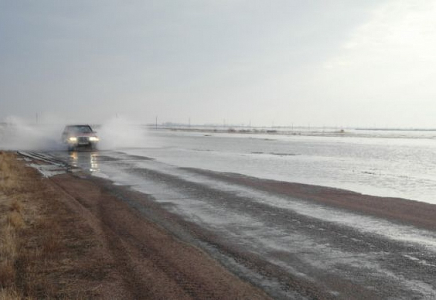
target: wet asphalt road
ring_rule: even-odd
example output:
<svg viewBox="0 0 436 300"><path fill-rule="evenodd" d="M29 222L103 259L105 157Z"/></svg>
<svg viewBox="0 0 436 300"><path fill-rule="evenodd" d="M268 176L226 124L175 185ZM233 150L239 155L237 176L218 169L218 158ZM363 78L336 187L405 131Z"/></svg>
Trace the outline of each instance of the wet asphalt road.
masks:
<svg viewBox="0 0 436 300"><path fill-rule="evenodd" d="M417 228L318 204L275 192L267 187L257 188L234 179L239 176L234 174L219 174L205 170L176 168L145 157L110 151L85 152L51 152L50 155L99 176L148 195L159 208L155 210L144 203L132 200L131 204L145 215L180 237L202 248L235 273L259 286L276 299L436 299L436 232ZM159 210L170 212L175 218L160 218ZM255 180L246 177L246 181Z"/></svg>

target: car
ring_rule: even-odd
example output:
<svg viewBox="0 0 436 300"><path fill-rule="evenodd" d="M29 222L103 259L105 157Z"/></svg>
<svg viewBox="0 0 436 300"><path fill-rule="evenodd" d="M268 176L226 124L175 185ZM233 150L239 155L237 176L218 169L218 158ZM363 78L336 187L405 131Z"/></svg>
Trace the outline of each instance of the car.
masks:
<svg viewBox="0 0 436 300"><path fill-rule="evenodd" d="M99 141L99 137L98 137L96 132L92 129L90 125L67 125L64 130L62 134L62 139L63 143L67 145L69 151L74 150L79 147L94 149L96 148Z"/></svg>

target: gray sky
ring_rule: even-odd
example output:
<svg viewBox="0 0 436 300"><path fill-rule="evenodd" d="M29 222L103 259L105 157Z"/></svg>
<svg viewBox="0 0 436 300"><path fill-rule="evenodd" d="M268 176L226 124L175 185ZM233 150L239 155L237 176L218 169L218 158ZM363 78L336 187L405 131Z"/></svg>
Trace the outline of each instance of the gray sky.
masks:
<svg viewBox="0 0 436 300"><path fill-rule="evenodd" d="M152 123L157 115L160 122L169 122L216 123L264 125L359 126L436 127L436 20L436 1L372 1L223 0L89 1L22 1L0 0L0 120L12 115L33 120L37 112L41 118L97 123L121 115L146 123Z"/></svg>

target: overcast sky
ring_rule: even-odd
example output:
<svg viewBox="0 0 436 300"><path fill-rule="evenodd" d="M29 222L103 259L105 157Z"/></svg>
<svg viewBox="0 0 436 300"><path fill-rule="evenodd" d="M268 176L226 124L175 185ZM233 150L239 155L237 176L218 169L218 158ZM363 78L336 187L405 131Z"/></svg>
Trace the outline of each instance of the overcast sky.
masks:
<svg viewBox="0 0 436 300"><path fill-rule="evenodd" d="M58 118L67 121L97 123L121 115L151 124L158 115L158 122L206 123L268 125L412 127L436 127L436 2L424 0L407 1L395 0L340 1L262 0L205 0L71 1L22 1L0 0L0 120L12 115L32 120L38 112L40 119Z"/></svg>

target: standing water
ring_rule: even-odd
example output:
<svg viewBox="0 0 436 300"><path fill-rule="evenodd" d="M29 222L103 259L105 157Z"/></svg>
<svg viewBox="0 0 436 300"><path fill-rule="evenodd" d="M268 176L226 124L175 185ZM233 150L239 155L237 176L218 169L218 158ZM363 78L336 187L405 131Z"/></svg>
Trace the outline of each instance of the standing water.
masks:
<svg viewBox="0 0 436 300"><path fill-rule="evenodd" d="M377 196L398 197L432 203L436 203L436 141L432 136L434 132L401 132L401 136L393 136L387 132L373 132L355 131L349 135L338 136L308 135L283 135L237 134L163 131L154 133L148 138L160 147L151 147L131 149L122 149L125 153L150 157L164 163L182 167L198 168L221 172L232 172L262 178L340 188Z"/></svg>

